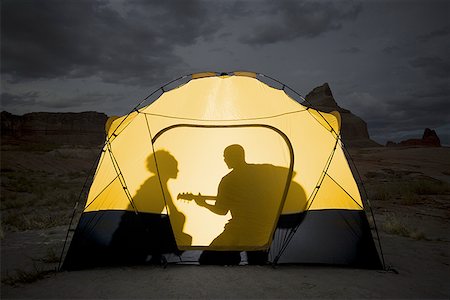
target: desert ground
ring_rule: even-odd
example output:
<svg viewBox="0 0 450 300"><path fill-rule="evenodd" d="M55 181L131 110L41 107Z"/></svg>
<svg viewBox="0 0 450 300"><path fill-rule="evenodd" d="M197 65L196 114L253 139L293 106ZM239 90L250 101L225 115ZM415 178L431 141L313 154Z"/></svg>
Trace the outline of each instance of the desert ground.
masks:
<svg viewBox="0 0 450 300"><path fill-rule="evenodd" d="M86 178L99 150L91 147L67 147L2 141L1 158L1 299L23 298L62 299L85 298L89 299L108 298L357 298L450 298L450 148L391 147L359 148L351 149L350 153L364 181L379 233L385 262L389 270L368 270L329 266L293 265L265 266L209 266L187 265L116 267L67 272L56 272L70 217Z"/></svg>

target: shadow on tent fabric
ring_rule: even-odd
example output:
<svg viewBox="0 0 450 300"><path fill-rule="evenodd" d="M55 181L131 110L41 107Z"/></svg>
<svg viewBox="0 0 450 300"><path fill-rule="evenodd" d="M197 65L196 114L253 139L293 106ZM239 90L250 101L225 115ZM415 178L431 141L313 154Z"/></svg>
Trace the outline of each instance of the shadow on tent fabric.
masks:
<svg viewBox="0 0 450 300"><path fill-rule="evenodd" d="M288 182L292 177L288 168L276 166L269 164L248 164L245 159L245 149L240 145L234 144L224 149L224 160L231 171L223 177L219 184L214 204L207 203L205 199L200 197L194 199L198 205L205 208L218 215L226 215L229 211L232 217L224 227L223 232L215 238L209 246L212 250L204 250L199 259L200 264L236 265L241 262L240 251L223 251L235 247L255 249L247 251L247 259L249 264L265 264L268 260L268 254L267 250L271 243L270 239L281 208L284 192ZM306 196L301 186L294 182L290 182L290 195L301 209L305 206Z"/></svg>
<svg viewBox="0 0 450 300"><path fill-rule="evenodd" d="M113 210L87 213L80 222L75 234L64 265L63 269L80 269L93 266L141 264L146 263L160 264L164 258L163 254L174 253L179 256L182 252L178 249L175 237L185 245L192 245L192 236L183 232L186 216L176 208L167 187L168 181L178 178L178 162L168 151L156 151L154 155L147 157L147 169L154 174L143 183L133 197L134 208L130 203L125 211ZM255 251L247 251L248 264L263 264L267 262L267 252L264 243L268 241L278 215L284 190L287 183L295 174L289 177L289 169L268 164L248 164L241 160L242 166L236 166L240 156L228 155L226 163L232 165L232 171L223 178L218 188L218 201L215 205L219 216L231 211L232 218L225 227L222 233L214 239L210 246L213 249L231 249L242 246L254 246ZM240 251L208 251L203 251L200 260L200 264L216 264L223 265L239 264L241 260ZM290 181L289 193L284 204L290 211L302 211L306 200L305 193L299 184L294 181ZM140 213L140 207L147 207L151 203L153 213ZM281 215L277 227L286 226L284 220L289 216ZM206 202L198 201L198 205L205 206ZM295 225L289 222L289 227Z"/></svg>
<svg viewBox="0 0 450 300"><path fill-rule="evenodd" d="M136 264L147 262L148 258L150 263L159 264L163 262L163 258L162 254L167 253L181 254L177 247L175 236L182 239L190 245L192 237L182 231L186 217L176 207L168 190L167 184L170 179L176 179L178 172L178 162L169 152L160 150L154 153L147 158L147 169L155 175L147 179L141 186L133 197L134 209L131 203L122 217L118 227L114 233L110 245L110 247L113 258L116 262ZM139 208L144 206L146 201L152 203L152 208L160 213L140 213ZM164 213L165 207L170 214ZM136 208L137 213L133 212Z"/></svg>

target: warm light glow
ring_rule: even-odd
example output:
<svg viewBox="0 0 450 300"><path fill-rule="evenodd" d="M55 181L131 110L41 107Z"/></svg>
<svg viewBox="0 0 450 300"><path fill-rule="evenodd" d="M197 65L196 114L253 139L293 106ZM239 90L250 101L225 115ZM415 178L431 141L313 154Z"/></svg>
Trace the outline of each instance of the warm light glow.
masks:
<svg viewBox="0 0 450 300"><path fill-rule="evenodd" d="M311 203L307 201L311 195L315 195L310 210L336 209L363 209L358 189L340 145L337 141L340 124L339 114L318 112L304 107L291 99L281 90L274 89L250 77L234 76L197 78L180 87L164 93L156 102L128 116L109 120L109 143L104 149L86 204L85 212L100 210L122 210L153 214L169 214L171 226L179 249L201 248L225 250L253 250L266 248L270 243L272 232L279 214L291 214L303 212ZM218 189L230 170L224 160L224 149L233 143L244 148L247 167L230 187ZM177 199L179 193L190 193L216 197L220 189L228 196L218 197L227 200L217 207L215 200L201 201ZM330 156L334 155L327 171L327 176L321 181ZM282 198L287 182L289 187L286 199ZM318 184L321 190L315 194ZM232 203L226 208L225 202ZM239 234L230 234L238 230Z"/></svg>
<svg viewBox="0 0 450 300"><path fill-rule="evenodd" d="M224 149L231 144L240 144L245 150L247 163L256 164L268 164L285 168L285 177L290 164L288 146L281 136L271 129L260 127L216 128L176 127L163 133L155 142L155 149L168 151L178 162L178 168L179 172L177 178L169 180L168 185L172 200L177 198L178 193L189 193L216 196L221 179L231 171L224 161ZM183 226L183 231L192 237L192 246L208 246L224 230L224 226L231 217L230 212L224 216L218 215L203 207L199 206L193 201L188 202L174 200L174 204L185 217L185 222ZM267 244L282 200L282 192L280 192L277 199L273 199L275 208L269 228L263 232L259 238L261 245L239 245L248 247L263 246ZM280 190L280 182L272 182L273 188L283 191L286 181L286 177L281 180L282 184ZM254 203L253 211L258 211L258 203ZM180 243L180 239L176 239L179 247L188 246ZM242 202L243 206L249 205ZM249 185L249 189L255 188Z"/></svg>

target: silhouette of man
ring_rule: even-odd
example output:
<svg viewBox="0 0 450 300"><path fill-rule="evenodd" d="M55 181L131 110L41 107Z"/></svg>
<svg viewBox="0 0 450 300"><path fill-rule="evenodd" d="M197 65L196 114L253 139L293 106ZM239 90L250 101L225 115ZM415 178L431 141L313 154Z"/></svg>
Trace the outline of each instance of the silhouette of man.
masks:
<svg viewBox="0 0 450 300"><path fill-rule="evenodd" d="M196 198L195 200L198 205L206 208L217 215L225 215L230 211L232 217L226 225L223 232L209 245L217 249L225 249L231 245L236 245L244 247L263 247L267 240L274 222L276 201L272 197L281 197L283 192L279 192L277 196L273 196L273 191L280 190L271 185L266 171L278 168L268 164L262 165L248 164L245 159L245 151L241 145L233 144L224 149L224 161L231 171L223 177L219 185L215 204L208 204L204 199ZM240 260L240 251L203 251L200 260L200 264L238 264ZM267 260L267 251L248 251L247 255L249 264L255 263L262 264Z"/></svg>

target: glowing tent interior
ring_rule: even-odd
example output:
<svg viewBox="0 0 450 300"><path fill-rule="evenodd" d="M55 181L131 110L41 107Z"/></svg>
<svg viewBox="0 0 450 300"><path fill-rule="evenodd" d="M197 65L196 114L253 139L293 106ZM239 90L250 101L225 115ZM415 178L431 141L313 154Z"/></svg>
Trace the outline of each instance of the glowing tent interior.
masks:
<svg viewBox="0 0 450 300"><path fill-rule="evenodd" d="M70 270L102 265L164 262L212 264L317 263L347 265L366 268L381 268L382 264L375 246L358 187L346 158L339 132L340 126L339 112L324 113L305 106L294 100L293 91L267 76L250 72L233 72L229 73L199 73L185 76L164 86L147 98L126 116L110 118L106 126L107 138L100 156L84 208L62 265L62 269Z"/></svg>

